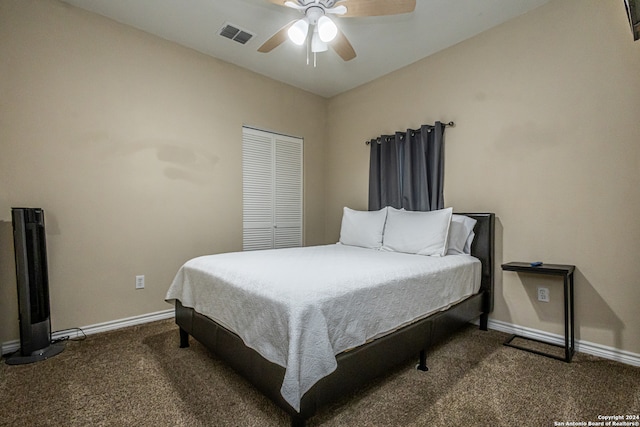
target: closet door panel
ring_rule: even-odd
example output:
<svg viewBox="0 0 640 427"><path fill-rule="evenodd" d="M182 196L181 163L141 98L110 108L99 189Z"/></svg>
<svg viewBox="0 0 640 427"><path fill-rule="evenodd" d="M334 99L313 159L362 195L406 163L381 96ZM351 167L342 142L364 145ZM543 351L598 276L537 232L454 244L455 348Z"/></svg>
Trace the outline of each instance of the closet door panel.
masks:
<svg viewBox="0 0 640 427"><path fill-rule="evenodd" d="M302 139L275 134L244 127L243 132L243 250L253 250L302 246L303 238L302 228L303 196L302 170L303 160L303 143Z"/></svg>
<svg viewBox="0 0 640 427"><path fill-rule="evenodd" d="M299 140L278 136L275 141L275 195L274 199L275 209L275 248L302 246L302 144Z"/></svg>

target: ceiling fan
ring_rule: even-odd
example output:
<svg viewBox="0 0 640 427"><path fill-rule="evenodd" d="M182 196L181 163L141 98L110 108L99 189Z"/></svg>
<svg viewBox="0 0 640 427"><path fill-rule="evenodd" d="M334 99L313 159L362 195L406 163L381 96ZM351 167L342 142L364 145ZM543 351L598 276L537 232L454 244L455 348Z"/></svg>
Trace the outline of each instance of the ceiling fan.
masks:
<svg viewBox="0 0 640 427"><path fill-rule="evenodd" d="M417 0L267 0L272 3L298 10L304 14L303 18L291 21L279 30L257 50L266 54L289 39L300 46L308 42L308 50L314 54L328 50L328 46L332 47L344 61L348 61L356 57L355 50L344 34L336 25L330 17L360 17L393 15L414 12Z"/></svg>

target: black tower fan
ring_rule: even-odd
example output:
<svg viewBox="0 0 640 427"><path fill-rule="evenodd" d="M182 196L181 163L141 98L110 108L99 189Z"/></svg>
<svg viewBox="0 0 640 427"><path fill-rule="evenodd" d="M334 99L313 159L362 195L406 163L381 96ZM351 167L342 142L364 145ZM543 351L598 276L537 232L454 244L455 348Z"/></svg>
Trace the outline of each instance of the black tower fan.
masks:
<svg viewBox="0 0 640 427"><path fill-rule="evenodd" d="M43 360L54 356L62 352L65 347L61 344L51 344L50 304L49 299L47 256L45 234L44 211L39 208L12 208L12 217L14 241L19 311L20 335L20 350L7 358L6 363L10 365L26 364Z"/></svg>

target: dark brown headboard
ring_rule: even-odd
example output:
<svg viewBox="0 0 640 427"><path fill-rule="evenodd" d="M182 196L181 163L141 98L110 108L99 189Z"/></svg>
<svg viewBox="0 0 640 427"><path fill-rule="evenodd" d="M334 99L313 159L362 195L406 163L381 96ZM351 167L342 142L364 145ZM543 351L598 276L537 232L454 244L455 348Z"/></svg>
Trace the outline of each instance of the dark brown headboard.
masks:
<svg viewBox="0 0 640 427"><path fill-rule="evenodd" d="M475 237L471 247L471 254L479 259L482 263L481 289L486 292L483 304L483 310L486 314L492 312L494 303L494 263L495 241L495 213L460 213L458 214L468 216L476 220L477 222L474 228Z"/></svg>

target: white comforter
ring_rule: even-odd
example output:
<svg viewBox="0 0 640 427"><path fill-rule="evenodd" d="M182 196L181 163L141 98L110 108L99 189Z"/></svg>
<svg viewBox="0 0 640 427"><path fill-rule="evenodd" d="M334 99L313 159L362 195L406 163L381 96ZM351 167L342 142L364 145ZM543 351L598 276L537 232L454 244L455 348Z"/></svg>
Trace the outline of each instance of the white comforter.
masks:
<svg viewBox="0 0 640 427"><path fill-rule="evenodd" d="M268 360L287 369L280 392L292 407L299 411L301 397L320 379L334 371L337 365L335 355L455 303L479 290L481 265L477 259L466 255L434 257L387 252L336 244L323 246L220 254L194 258L181 267L167 293L166 301L176 300L221 324L241 337L246 345L256 350Z"/></svg>

